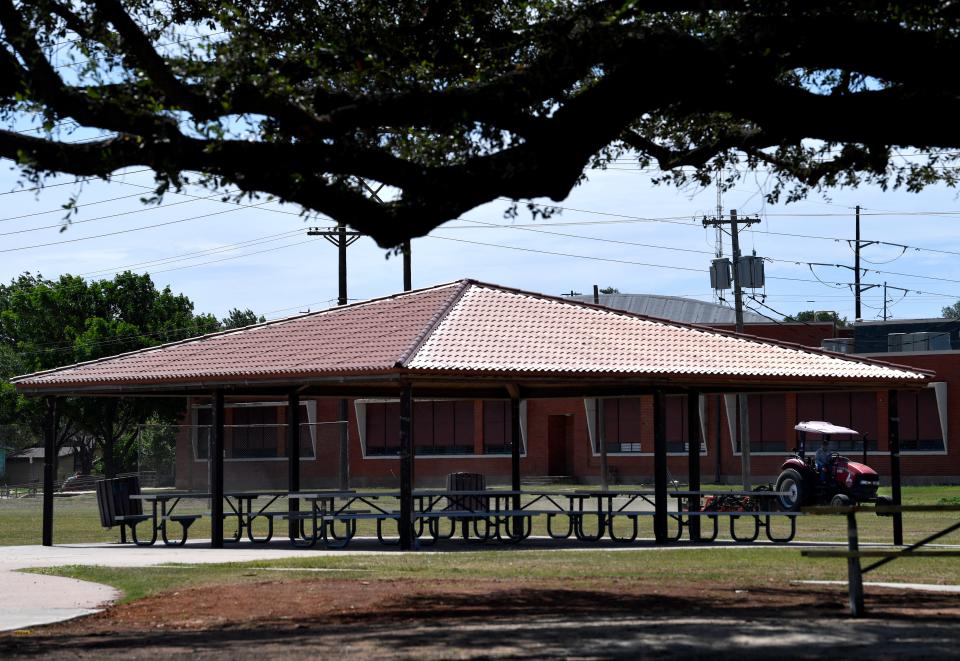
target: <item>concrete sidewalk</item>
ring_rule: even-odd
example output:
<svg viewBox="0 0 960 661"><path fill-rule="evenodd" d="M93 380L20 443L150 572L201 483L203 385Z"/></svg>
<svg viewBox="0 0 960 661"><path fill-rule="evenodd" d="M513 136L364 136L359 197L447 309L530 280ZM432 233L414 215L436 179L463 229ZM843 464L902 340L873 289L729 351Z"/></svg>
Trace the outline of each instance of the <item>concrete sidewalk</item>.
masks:
<svg viewBox="0 0 960 661"><path fill-rule="evenodd" d="M112 543L74 544L46 547L38 545L0 547L0 593L4 597L0 603L0 631L19 630L66 620L97 612L122 596L115 589L101 584L61 577L17 572L22 569L77 565L124 567L142 567L175 563L192 565L271 560L293 557L366 553L381 553L385 551L295 549L286 544L260 547L236 546L223 549L210 549L208 540L198 540L181 547L152 546L140 548Z"/></svg>

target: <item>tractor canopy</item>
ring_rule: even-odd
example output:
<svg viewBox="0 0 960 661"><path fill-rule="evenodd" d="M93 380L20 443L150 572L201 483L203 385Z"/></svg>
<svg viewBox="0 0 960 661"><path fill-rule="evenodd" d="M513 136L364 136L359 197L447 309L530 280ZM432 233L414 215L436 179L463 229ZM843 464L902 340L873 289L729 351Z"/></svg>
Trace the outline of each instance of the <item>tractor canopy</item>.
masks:
<svg viewBox="0 0 960 661"><path fill-rule="evenodd" d="M824 421L801 421L793 428L797 431L809 433L816 433L826 435L840 434L851 435L861 435L858 431L837 425Z"/></svg>

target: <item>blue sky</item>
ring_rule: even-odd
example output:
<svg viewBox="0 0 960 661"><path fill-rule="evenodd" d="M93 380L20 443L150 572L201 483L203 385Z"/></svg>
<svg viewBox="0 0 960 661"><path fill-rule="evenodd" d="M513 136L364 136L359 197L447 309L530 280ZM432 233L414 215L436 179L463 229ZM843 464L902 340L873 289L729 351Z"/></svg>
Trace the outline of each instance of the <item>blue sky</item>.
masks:
<svg viewBox="0 0 960 661"><path fill-rule="evenodd" d="M106 279L124 268L150 273L157 284L189 295L199 311L224 316L231 307L249 308L270 318L333 306L337 295L336 249L319 237L307 237L307 226L330 226L330 220L303 220L297 207L268 203L249 208L222 202L205 189L186 189L187 195L169 194L160 208L144 206L138 198L149 192L150 174L142 171L119 175L112 183L88 182L81 187L68 178L50 180L42 193L18 191L18 173L5 161L0 172L0 277L6 282L25 270L53 278L65 272ZM617 286L623 293L655 293L712 300L707 270L715 248L715 231L702 228L700 217L716 213L716 191L652 186L648 173L622 162L606 172L595 172L561 204L565 211L551 219L534 221L524 212L515 221L504 218L505 201L481 207L413 242L413 284L421 287L466 277L551 294L592 291L592 284ZM853 319L852 270L808 263L853 265L854 206L862 205L862 239L910 246L873 245L863 250L864 284L887 284L888 313L891 318L937 317L942 307L960 299L960 234L956 224L960 211L956 191L938 186L918 194L864 188L834 191L785 206L763 204L764 174L751 172L722 200L725 210L736 209L740 215L758 214L763 221L740 234L742 249L773 260L766 263L767 286L748 305L772 317L807 309L832 310ZM402 289L402 262L364 237L348 249L349 295L353 301L389 294ZM882 314L883 289L877 286L864 293L863 319L876 319ZM62 232L63 204L80 190L80 208L72 225Z"/></svg>

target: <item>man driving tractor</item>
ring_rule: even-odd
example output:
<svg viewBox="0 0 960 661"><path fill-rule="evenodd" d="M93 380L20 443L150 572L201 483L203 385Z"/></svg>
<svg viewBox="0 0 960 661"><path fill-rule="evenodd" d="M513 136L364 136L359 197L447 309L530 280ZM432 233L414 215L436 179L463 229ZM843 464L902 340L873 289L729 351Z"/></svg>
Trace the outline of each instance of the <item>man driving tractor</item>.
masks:
<svg viewBox="0 0 960 661"><path fill-rule="evenodd" d="M827 439L823 439L820 447L815 454L815 465L820 482L824 482L826 478L826 470L830 463L832 454L828 447L829 443Z"/></svg>

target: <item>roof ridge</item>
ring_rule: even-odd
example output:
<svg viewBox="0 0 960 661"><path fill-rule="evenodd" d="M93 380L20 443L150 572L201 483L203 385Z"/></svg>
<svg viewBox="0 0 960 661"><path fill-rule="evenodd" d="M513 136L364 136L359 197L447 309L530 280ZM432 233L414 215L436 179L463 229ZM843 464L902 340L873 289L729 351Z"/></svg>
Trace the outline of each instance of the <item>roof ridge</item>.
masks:
<svg viewBox="0 0 960 661"><path fill-rule="evenodd" d="M464 279L459 282L459 286L455 292L437 314L431 318L423 332L416 337L411 345L398 359L394 365L398 368L405 368L407 362L415 356L439 325L447 316L452 309L462 298L468 289L478 283L471 279Z"/></svg>

